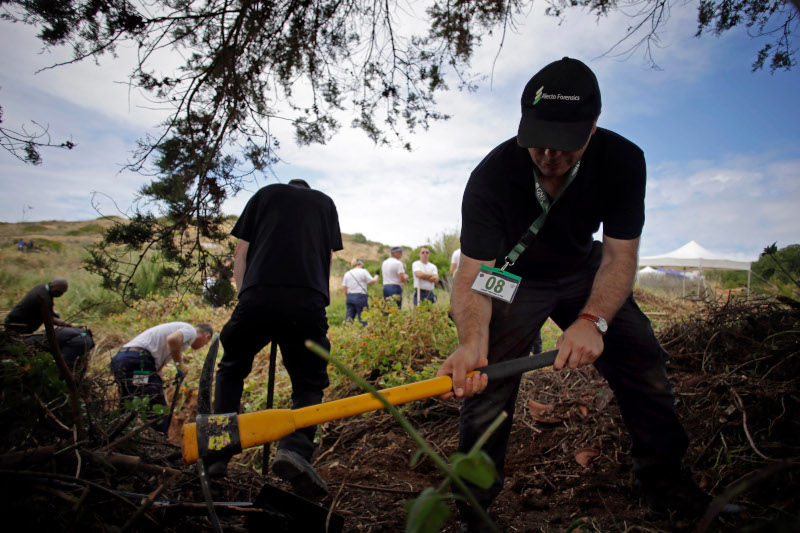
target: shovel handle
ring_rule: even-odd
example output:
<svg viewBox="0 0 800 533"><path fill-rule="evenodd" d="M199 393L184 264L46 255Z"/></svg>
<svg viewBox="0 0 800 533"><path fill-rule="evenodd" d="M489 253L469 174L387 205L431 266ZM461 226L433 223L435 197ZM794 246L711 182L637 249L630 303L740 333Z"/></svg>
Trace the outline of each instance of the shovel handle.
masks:
<svg viewBox="0 0 800 533"><path fill-rule="evenodd" d="M239 438L237 440L242 450L248 448L277 440L299 429L330 421L349 417L383 408L383 404L370 393L360 395L297 409L271 409L239 415L219 415L220 417L233 416L237 418ZM379 391L390 404L396 405L444 394L452 390L452 378L446 375ZM511 360L481 368L475 371L487 374L490 380L503 379L552 365L558 352L555 350L532 356ZM194 463L199 458L198 438L209 440L207 435L198 435L196 423L184 425L183 446L183 453L186 464Z"/></svg>
<svg viewBox="0 0 800 533"><path fill-rule="evenodd" d="M493 364L476 370L487 375L490 382L494 380L507 378L523 374L523 373L553 365L559 350L551 350L553 351L544 352L531 356L523 357Z"/></svg>

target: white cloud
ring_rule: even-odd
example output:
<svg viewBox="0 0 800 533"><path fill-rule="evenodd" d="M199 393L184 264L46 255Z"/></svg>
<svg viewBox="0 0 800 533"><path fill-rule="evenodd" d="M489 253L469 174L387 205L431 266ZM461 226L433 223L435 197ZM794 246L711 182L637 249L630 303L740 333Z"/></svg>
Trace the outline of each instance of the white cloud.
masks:
<svg viewBox="0 0 800 533"><path fill-rule="evenodd" d="M623 35L630 22L622 13L598 20L573 9L564 23L542 16L538 5L516 30L506 35L502 51L497 57L500 34L487 38L473 60L473 70L494 76L481 82L477 94L453 90L438 96L440 110L454 117L408 139L415 148L413 152L374 146L363 133L345 128L328 145L298 148L288 123L274 120L271 126L282 141L281 162L273 170L281 181L302 176L336 200L343 231L390 244L417 245L459 226L461 196L471 170L493 147L516 133L521 90L531 75L546 63L567 55L585 60L597 74L604 95L601 125L626 132L645 125L657 130L665 121L663 103L676 99L692 110L695 84L720 73L719 56L734 37L696 39L694 6L673 10L671 22L661 39L665 47L654 52L663 72L645 69L640 51L627 61L599 57ZM96 216L89 201L91 190L107 192L124 210L146 178L118 173L138 137L160 120L164 113L145 111L142 98L114 81L124 81L134 58L131 50L120 50L121 60L102 59L100 64L71 65L32 76L32 72L67 56L36 56L40 47L30 28L2 23L0 42L8 52L0 57L0 101L10 125L35 118L49 122L56 137L72 134L79 147L71 152L44 151L44 165L29 168L0 153L0 170L7 193L0 198L0 220L19 220L23 203L36 206L28 218L89 218ZM666 252L692 239L715 251L754 255L772 241L798 242L798 152L710 154L703 160L686 161L669 151L672 132L666 131L658 149L669 156L653 159L649 150L648 217L642 244L643 255ZM245 191L224 204L226 213L239 213L250 195ZM269 175L248 187L252 191L274 180ZM739 133L755 137L760 134L741 123ZM749 58L725 58L741 62L747 71ZM347 112L340 117L344 125L353 119ZM109 200L103 208L115 212Z"/></svg>
<svg viewBox="0 0 800 533"><path fill-rule="evenodd" d="M711 250L726 252L755 260L763 248L776 240L785 245L800 242L800 179L800 158L779 158L778 154L762 155L739 155L722 158L719 162L674 162L652 170L648 179L647 218L642 243L642 255L660 255L693 239Z"/></svg>

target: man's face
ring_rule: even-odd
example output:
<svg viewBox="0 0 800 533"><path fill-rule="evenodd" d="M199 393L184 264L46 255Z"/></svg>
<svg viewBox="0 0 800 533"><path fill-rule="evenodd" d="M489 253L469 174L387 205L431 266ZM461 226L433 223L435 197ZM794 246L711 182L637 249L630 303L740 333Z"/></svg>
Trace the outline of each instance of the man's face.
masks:
<svg viewBox="0 0 800 533"><path fill-rule="evenodd" d="M194 349L198 349L202 347L209 342L211 336L207 333L202 332L198 330L197 335L195 341L190 345Z"/></svg>
<svg viewBox="0 0 800 533"><path fill-rule="evenodd" d="M592 136L596 130L596 122L591 133L584 146L577 151L573 152L562 151L549 148L528 148L531 158L540 171L542 176L549 178L563 176L582 156L587 148Z"/></svg>
<svg viewBox="0 0 800 533"><path fill-rule="evenodd" d="M424 263L428 263L430 253L428 249L426 248L422 248L419 253L420 260Z"/></svg>
<svg viewBox="0 0 800 533"><path fill-rule="evenodd" d="M55 298L61 297L62 296L67 292L68 288L68 286L62 285L51 285L50 290L51 295Z"/></svg>
<svg viewBox="0 0 800 533"><path fill-rule="evenodd" d="M391 254L394 258L399 259L402 257L402 251L397 251L399 252L392 252L392 254Z"/></svg>

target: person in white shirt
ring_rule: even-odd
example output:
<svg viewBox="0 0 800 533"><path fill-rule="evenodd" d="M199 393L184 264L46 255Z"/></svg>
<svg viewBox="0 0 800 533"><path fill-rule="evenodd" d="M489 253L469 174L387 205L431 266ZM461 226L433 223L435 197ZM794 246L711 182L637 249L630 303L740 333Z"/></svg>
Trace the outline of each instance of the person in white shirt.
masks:
<svg viewBox="0 0 800 533"><path fill-rule="evenodd" d="M402 288L404 283L408 280L408 276L405 274L404 267L400 259L402 257L403 251L401 247L396 246L391 249L391 256L382 263L383 289L383 294L384 298L396 298L398 307L402 307Z"/></svg>
<svg viewBox="0 0 800 533"><path fill-rule="evenodd" d="M413 283L416 290L413 298L414 306L418 306L423 301L427 300L433 303L437 302L434 292L435 283L439 281L438 272L438 267L434 264L429 262L430 250L427 246L422 246L419 252L420 260L416 261L412 264Z"/></svg>
<svg viewBox="0 0 800 533"><path fill-rule="evenodd" d="M163 389L163 380L159 372L169 359L173 360L180 376L186 372L182 360L183 353L187 348L199 349L209 342L213 334L213 330L209 324L201 323L194 326L184 322L170 322L150 328L137 336L122 347L110 362L110 368L120 388L121 402L136 396L150 397L150 405L166 405ZM154 428L166 434L168 430L167 424L168 420L165 418Z"/></svg>
<svg viewBox="0 0 800 533"><path fill-rule="evenodd" d="M452 277L460 264L461 252L460 248L454 251L451 257L450 272Z"/></svg>
<svg viewBox="0 0 800 533"><path fill-rule="evenodd" d="M378 281L379 277L376 273L373 278L364 268L364 264L362 260L357 258L352 260L351 265L352 269L345 273L342 284L346 297L346 316L345 321L351 321L357 316L362 325L368 324L361 319L361 314L364 309L368 309L368 285L372 284Z"/></svg>

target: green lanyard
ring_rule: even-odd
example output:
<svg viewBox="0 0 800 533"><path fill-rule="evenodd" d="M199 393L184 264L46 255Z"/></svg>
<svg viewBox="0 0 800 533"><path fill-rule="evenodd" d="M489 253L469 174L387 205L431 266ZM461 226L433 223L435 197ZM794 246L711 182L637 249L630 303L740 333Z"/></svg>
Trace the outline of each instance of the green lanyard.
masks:
<svg viewBox="0 0 800 533"><path fill-rule="evenodd" d="M570 168L567 174L565 182L551 203L548 195L541 186L539 178L539 168L534 164L532 169L535 187L535 196L542 209L542 213L535 219L516 245L512 249L505 258L505 265L499 270L503 271L510 266L513 266L519 257L534 240L536 236L544 225L548 213L557 200L562 196L564 192L577 175L580 167L580 160Z"/></svg>

